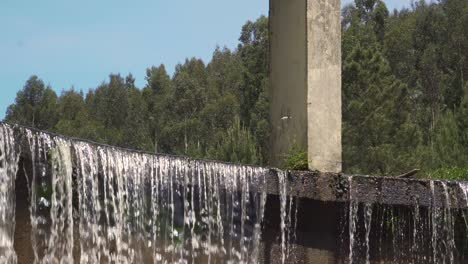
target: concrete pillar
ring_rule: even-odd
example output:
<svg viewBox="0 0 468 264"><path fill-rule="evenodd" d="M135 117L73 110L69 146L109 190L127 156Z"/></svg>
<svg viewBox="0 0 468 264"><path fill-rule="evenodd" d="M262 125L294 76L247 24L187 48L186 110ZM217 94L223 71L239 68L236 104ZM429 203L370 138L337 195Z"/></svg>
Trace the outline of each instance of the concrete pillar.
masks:
<svg viewBox="0 0 468 264"><path fill-rule="evenodd" d="M270 163L274 166L280 166L285 156L293 144L301 147L308 152L309 169L330 172L341 172L341 40L340 17L340 0L270 0L270 92L271 104L270 115L272 127Z"/></svg>

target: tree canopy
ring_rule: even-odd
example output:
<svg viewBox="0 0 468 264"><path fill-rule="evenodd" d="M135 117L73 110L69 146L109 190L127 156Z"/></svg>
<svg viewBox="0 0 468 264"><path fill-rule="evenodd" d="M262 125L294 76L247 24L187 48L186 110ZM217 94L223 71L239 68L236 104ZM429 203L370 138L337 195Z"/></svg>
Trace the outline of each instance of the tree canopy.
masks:
<svg viewBox="0 0 468 264"><path fill-rule="evenodd" d="M423 175L439 177L455 172L458 178L467 178L468 128L468 2L464 0L441 0L436 3L428 3L423 0L415 1L409 9L389 10L382 0L356 0L342 9L343 152L345 172L382 175L397 175L416 168L423 170ZM175 67L174 75L170 76L164 64L149 67L146 71L146 86L136 88L133 76L110 75L108 81L85 93L73 88L63 91L59 96L37 76L31 76L7 110L6 121L54 131L68 135L129 148L246 163L265 165L268 157L270 128L269 117L269 92L268 68L269 62L268 17L262 16L255 21L249 21L242 27L236 49L216 47L210 62L190 57ZM290 159L296 164L304 164L297 157L306 157L306 153L292 153Z"/></svg>

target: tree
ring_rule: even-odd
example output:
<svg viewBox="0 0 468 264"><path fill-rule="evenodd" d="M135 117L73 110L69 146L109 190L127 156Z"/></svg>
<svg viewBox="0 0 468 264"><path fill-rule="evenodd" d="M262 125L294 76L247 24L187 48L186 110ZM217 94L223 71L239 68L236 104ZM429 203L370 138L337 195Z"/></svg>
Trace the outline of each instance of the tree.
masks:
<svg viewBox="0 0 468 264"><path fill-rule="evenodd" d="M466 155L462 143L462 139L460 138L459 129L454 114L448 109L445 113L443 113L437 121L436 126L434 140L434 145L432 153L433 155L431 167L434 169L441 168L466 166Z"/></svg>
<svg viewBox="0 0 468 264"><path fill-rule="evenodd" d="M36 127L40 129L49 129L53 127L57 121L57 111L56 113L57 96L50 86L45 86L43 81L34 75L29 78L22 90L18 92L14 103L8 107L5 120L9 122Z"/></svg>
<svg viewBox="0 0 468 264"><path fill-rule="evenodd" d="M83 125L81 122L78 122L80 116L86 111L85 104L82 92L77 93L72 86L72 89L67 91L63 91L57 102L58 116L59 120L57 124L55 125L54 130L59 133L71 136L78 137L81 135L80 131Z"/></svg>
<svg viewBox="0 0 468 264"><path fill-rule="evenodd" d="M262 160L266 162L269 142L269 127L270 129L268 96L269 84L268 72L269 66L269 41L268 18L262 16L254 22L249 21L243 26L240 38L237 52L241 62L242 76L242 83L240 87L240 119L257 138L262 150Z"/></svg>
<svg viewBox="0 0 468 264"><path fill-rule="evenodd" d="M381 53L375 48L365 48L358 45L346 59L343 68L343 113L344 127L343 131L344 163L344 169L348 172L376 174L385 174L396 173L407 170L416 165L413 159L402 159L398 157L411 157L411 153L418 148L420 141L420 135L417 127L412 121L410 99L408 92L408 87L394 77L391 73L389 65Z"/></svg>
<svg viewBox="0 0 468 264"><path fill-rule="evenodd" d="M127 118L129 106L128 99L128 85L120 75L111 74L109 77L109 83L102 83L96 90L88 92L86 99L86 103L90 116L92 116L96 123L104 126L105 130L103 130L104 134L98 136L103 139L103 143L115 145L122 145L124 141L122 130L125 124Z"/></svg>
<svg viewBox="0 0 468 264"><path fill-rule="evenodd" d="M123 140L120 144L124 147L133 148L144 150L152 150L152 144L148 122L147 122L149 114L147 110L147 106L141 91L135 87L132 81L127 81L126 83L128 86L128 109L125 122L123 128Z"/></svg>
<svg viewBox="0 0 468 264"><path fill-rule="evenodd" d="M225 47L222 49L217 47L213 53L211 61L206 67L210 97L222 96L226 93L230 93L234 95L238 98L240 98L240 92L242 77L242 73L241 62L237 53L233 52Z"/></svg>
<svg viewBox="0 0 468 264"><path fill-rule="evenodd" d="M441 167L444 175L464 166L468 149L468 68L466 62L468 55L468 2L464 0L415 1L410 9L396 10L390 13L382 0L355 0L354 4L346 5L342 11L343 145L345 173L398 174L417 167L429 174ZM237 48L233 50L217 47L208 63L194 57L177 66L172 77L168 73L164 64L146 69L146 85L140 90L131 74L123 78L118 74L111 74L108 81L89 91L85 96L73 89L62 92L60 98L36 76L32 76L18 94L15 103L8 108L6 121L57 131L64 134L131 148L257 164L266 164L269 150L269 84L268 73L269 45L268 18L263 16L254 21L248 21L242 28ZM302 150L290 156L292 161L304 164L306 152Z"/></svg>
<svg viewBox="0 0 468 264"><path fill-rule="evenodd" d="M233 124L228 130L227 132L216 145L211 147L208 152L208 157L212 159L219 160L227 161L245 164L257 164L260 160L260 156L256 148L257 145L254 139L248 130L241 125L240 118L235 117Z"/></svg>
<svg viewBox="0 0 468 264"><path fill-rule="evenodd" d="M58 98L57 103L58 112L59 112L58 116L60 120L75 120L78 113L84 109L85 109L85 104L82 91L78 92L72 87L69 91L63 91L60 97Z"/></svg>
<svg viewBox="0 0 468 264"><path fill-rule="evenodd" d="M123 124L122 120L126 119L128 106L127 89L128 89L124 80L120 75L111 74L109 77L109 83L104 83L95 90L91 109L94 116L107 127L112 128L120 128Z"/></svg>
<svg viewBox="0 0 468 264"><path fill-rule="evenodd" d="M152 139L152 143L155 152L161 151L166 152L171 152L171 146L164 143L168 142L164 138L164 130L168 122L172 117L172 113L170 110L170 99L172 98L173 88L170 77L167 73L164 64L157 67L153 66L146 70L146 79L147 83L142 93L147 106L150 138Z"/></svg>
<svg viewBox="0 0 468 264"><path fill-rule="evenodd" d="M457 123L460 133L460 139L464 148L464 152L468 154L468 82L467 82L464 87L464 95L458 112L456 113Z"/></svg>
<svg viewBox="0 0 468 264"><path fill-rule="evenodd" d="M251 109L255 104L264 87L264 83L268 78L268 19L262 16L257 21L253 22L248 21L243 27L240 38L239 39L240 43L238 46L238 54L241 61L242 73L241 98L241 120L250 125L250 117Z"/></svg>
<svg viewBox="0 0 468 264"><path fill-rule="evenodd" d="M189 146L194 144L203 148L204 142L208 139L202 138L201 131L201 122L199 119L199 115L203 108L208 103L207 84L207 78L205 66L202 60L193 58L187 61L182 65L177 65L172 81L174 86L174 90L170 99L171 104L170 108L173 113L173 117L168 123L167 135L173 138L172 145L176 153L183 154L187 154Z"/></svg>

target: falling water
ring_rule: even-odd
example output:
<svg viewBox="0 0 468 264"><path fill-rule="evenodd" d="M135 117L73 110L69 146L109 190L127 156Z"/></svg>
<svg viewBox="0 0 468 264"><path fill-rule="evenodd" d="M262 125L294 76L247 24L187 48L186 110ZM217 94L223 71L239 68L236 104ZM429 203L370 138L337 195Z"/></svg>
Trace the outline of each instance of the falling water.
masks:
<svg viewBox="0 0 468 264"><path fill-rule="evenodd" d="M296 257L291 255L291 251L293 250L293 245L296 241L296 233L298 217L299 198L294 199L289 195L290 191L290 187L288 183L287 172L278 170L277 173L279 186L280 210L280 223L281 235L280 239L281 253L281 262L283 263L293 261L290 257Z"/></svg>
<svg viewBox="0 0 468 264"><path fill-rule="evenodd" d="M79 143L74 146L79 163L80 237L82 262L96 262L103 261L137 263L149 259L160 262L181 263L197 261L209 263L217 259L238 263L246 263L256 259L258 254L261 234L261 225L266 198L266 192L262 189L267 171L263 169L225 164L219 164L173 157L157 156L141 153L128 153L105 147L93 147L85 143Z"/></svg>
<svg viewBox="0 0 468 264"><path fill-rule="evenodd" d="M382 260L389 259L394 263L463 263L462 258L466 238L457 244L456 233L455 233L457 221L465 222L465 233L468 228L465 209L454 209L454 202L468 205L468 182L457 182L459 189L450 187L446 181L429 181L428 184L433 204L428 208L420 208L418 198L414 198L414 207L402 207L380 204L359 204L354 198L355 193L352 176L348 176L349 191L348 224L349 252L347 263L370 263L371 254L379 254ZM373 253L373 249L379 251ZM457 195L458 191L462 195Z"/></svg>
<svg viewBox="0 0 468 264"><path fill-rule="evenodd" d="M423 232L422 228L421 227L421 220L419 204L416 200L415 203L412 209L413 221L412 242L412 249L411 247L412 252L411 252L414 257L415 257L416 262L420 262L419 257L420 254L419 249L420 251L419 242L420 236Z"/></svg>
<svg viewBox="0 0 468 264"><path fill-rule="evenodd" d="M265 188L267 169L187 159L178 157L162 156L127 151L107 146L100 146L78 141L72 142L63 138L21 128L29 147L22 152L30 154L31 164L27 169L31 192L31 239L36 263L116 263L145 263L149 262L172 263L256 263L260 252L261 231L267 195ZM19 157L12 147L14 143L12 133L8 126L0 126L2 188L9 191L1 193L0 209L2 214L0 249L11 263L15 263L16 257L12 246L14 223L5 220L14 219L14 194L13 187ZM78 254L74 257L73 247L78 248Z"/></svg>
<svg viewBox="0 0 468 264"><path fill-rule="evenodd" d="M364 208L364 219L365 227L364 227L366 232L365 236L366 252L366 264L370 264L370 236L372 217L372 204L366 204Z"/></svg>
<svg viewBox="0 0 468 264"><path fill-rule="evenodd" d="M430 182L430 186L432 197L432 206L430 216L432 232L430 233L432 234L431 238L432 254L433 259L432 257L433 262L437 262L437 242L438 244L437 237L438 228L437 225L437 220L439 213L440 208L436 205L435 194L435 183L436 182L432 181Z"/></svg>
<svg viewBox="0 0 468 264"><path fill-rule="evenodd" d="M446 254L449 258L449 264L453 264L455 258L454 253L456 249L455 241L454 226L454 217L453 219L451 200L448 190L448 185L444 182L442 182L443 191L445 200L444 208L444 212L443 227L445 235L445 246Z"/></svg>
<svg viewBox="0 0 468 264"><path fill-rule="evenodd" d="M460 182L459 185L459 187L462 192L464 196L464 203L468 209L468 182ZM465 227L468 233L468 212L464 212L462 216L465 224Z"/></svg>
<svg viewBox="0 0 468 264"><path fill-rule="evenodd" d="M459 186L464 196L466 205L468 206L468 182L459 182Z"/></svg>
<svg viewBox="0 0 468 264"><path fill-rule="evenodd" d="M281 259L282 263L285 263L286 257L286 246L287 228L286 224L287 218L287 176L285 172L278 172L278 178L280 195L280 199L281 221L280 225L281 231Z"/></svg>
<svg viewBox="0 0 468 264"><path fill-rule="evenodd" d="M451 201L451 196L446 182L440 181L431 181L431 189L433 196L433 200L435 200L435 192L436 184L441 186L442 190L443 198L441 207L437 206L434 201L431 209L432 235L431 239L433 260L434 263L455 263L455 253L457 249L456 247L454 229L455 228L453 211Z"/></svg>
<svg viewBox="0 0 468 264"><path fill-rule="evenodd" d="M349 175L348 179L349 193L349 205L348 214L349 220L348 218L349 230L349 256L348 260L350 264L354 263L353 262L354 252L355 238L357 219L358 204L354 199L352 195L353 193L353 177Z"/></svg>
<svg viewBox="0 0 468 264"><path fill-rule="evenodd" d="M57 137L53 137L44 133L34 133L27 131L32 168L31 183L31 208L30 206L32 232L31 236L36 263L59 263L64 262L69 263L73 262L73 222L72 191L72 162L71 157L70 142L64 139Z"/></svg>
<svg viewBox="0 0 468 264"><path fill-rule="evenodd" d="M0 263L17 263L17 257L13 247L15 223L15 178L19 164L23 164L30 193L31 242L36 263L259 263L262 252L262 230L267 199L266 186L267 169L135 152L68 139L19 127L0 124ZM460 263L460 244L456 238L456 225L462 223L458 215L466 214L466 210L453 211L452 207L462 203L468 204L468 183L459 181L454 189L451 182L431 181L429 185L432 196L432 206L420 207L416 196L414 205L407 208L382 204L358 203L359 182L348 176L349 202L345 219L349 235L349 254L343 257L348 259L348 263L368 263L377 256L398 263ZM295 253L291 245L296 238L299 199L290 197L291 189L286 172L277 171L279 187L280 234L278 238L282 263L294 262L289 253Z"/></svg>
<svg viewBox="0 0 468 264"><path fill-rule="evenodd" d="M16 263L16 254L13 248L15 221L15 178L18 167L18 162L19 154L16 148L12 130L10 126L4 125L0 127L0 263Z"/></svg>

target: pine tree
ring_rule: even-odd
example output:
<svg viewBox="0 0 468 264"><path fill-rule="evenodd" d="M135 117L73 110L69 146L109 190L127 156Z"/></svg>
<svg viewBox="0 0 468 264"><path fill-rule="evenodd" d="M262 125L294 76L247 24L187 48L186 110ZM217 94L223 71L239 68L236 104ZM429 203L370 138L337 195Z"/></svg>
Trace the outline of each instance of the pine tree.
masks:
<svg viewBox="0 0 468 264"><path fill-rule="evenodd" d="M416 165L414 160L398 158L412 156L409 154L418 147L420 135L417 126L412 123L410 103L410 97L408 93L408 87L394 77L391 73L388 62L376 48L364 48L358 45L346 59L343 69L343 111L344 127L343 136L344 158L344 167L347 172L378 174L384 174L397 173L408 169Z"/></svg>

